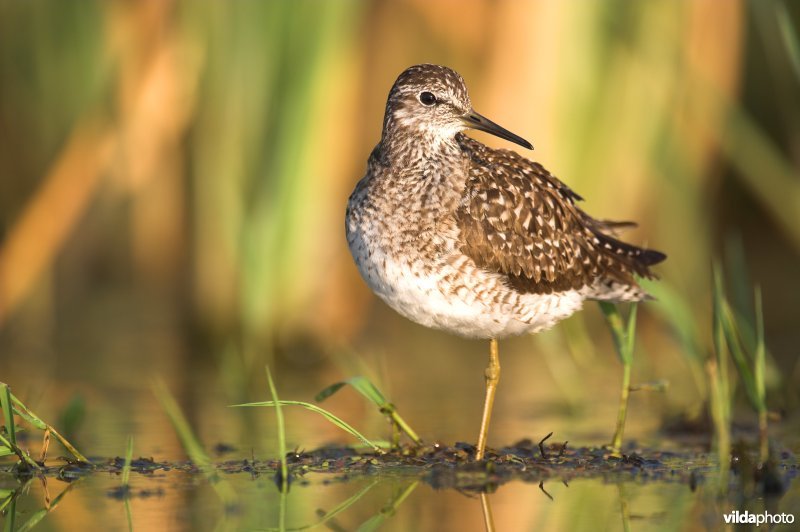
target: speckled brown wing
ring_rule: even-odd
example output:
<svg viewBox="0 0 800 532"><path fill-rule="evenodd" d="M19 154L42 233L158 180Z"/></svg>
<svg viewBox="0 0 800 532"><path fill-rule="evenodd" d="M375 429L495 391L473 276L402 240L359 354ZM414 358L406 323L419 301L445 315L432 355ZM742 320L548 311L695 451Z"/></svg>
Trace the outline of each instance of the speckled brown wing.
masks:
<svg viewBox="0 0 800 532"><path fill-rule="evenodd" d="M491 149L459 133L458 141L470 160L470 171L462 203L455 214L461 233L462 251L483 268L506 275L510 286L522 292L543 294L595 286L599 283L619 283L636 287L634 276L654 277L648 267L666 258L662 253L626 244L605 233L627 224L594 220L575 205L581 198L537 163L530 161L511 151Z"/></svg>

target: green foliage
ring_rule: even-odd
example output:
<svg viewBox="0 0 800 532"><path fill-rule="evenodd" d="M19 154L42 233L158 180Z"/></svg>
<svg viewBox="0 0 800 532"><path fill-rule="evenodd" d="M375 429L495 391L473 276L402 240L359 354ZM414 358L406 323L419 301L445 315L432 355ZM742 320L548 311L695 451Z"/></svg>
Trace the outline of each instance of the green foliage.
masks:
<svg viewBox="0 0 800 532"><path fill-rule="evenodd" d="M387 519L394 515L399 507L411 493L415 490L420 481L414 481L405 486L398 487L393 494L385 506L381 509L379 513L373 516L357 528L358 532L371 532L379 529Z"/></svg>
<svg viewBox="0 0 800 532"><path fill-rule="evenodd" d="M125 458L122 470L121 477L121 484L124 489L128 489L129 485L133 452L133 436L130 436L128 439Z"/></svg>
<svg viewBox="0 0 800 532"><path fill-rule="evenodd" d="M266 372L270 393L273 399L273 403L275 408L280 460L280 489L282 493L288 490L289 482L289 475L286 455L287 451L284 419L282 409L269 367L267 365Z"/></svg>
<svg viewBox="0 0 800 532"><path fill-rule="evenodd" d="M16 428L14 420L14 416L12 410L11 394L8 385L4 383L0 383L0 407L1 405L5 423L4 427L10 443L15 446L16 444ZM8 449L10 453L12 449Z"/></svg>
<svg viewBox="0 0 800 532"><path fill-rule="evenodd" d="M194 434L181 409L162 381L157 379L153 386L154 392L178 436L186 453L194 464L206 477L226 508L233 507L237 498L233 489L227 481L219 476L210 458L204 450Z"/></svg>
<svg viewBox="0 0 800 532"><path fill-rule="evenodd" d="M129 485L133 452L133 436L129 436L128 440L124 464L123 465L121 477L121 486L124 499L124 505L129 532L133 532L133 519L129 497Z"/></svg>
<svg viewBox="0 0 800 532"><path fill-rule="evenodd" d="M611 331L618 357L623 365L630 365L633 361L633 355L635 340L635 336L637 309L637 305L633 304L626 320L624 321L616 305L608 302L600 301L599 306L604 316Z"/></svg>
<svg viewBox="0 0 800 532"><path fill-rule="evenodd" d="M323 416L327 420L337 427L358 439L377 452L383 452L378 442L374 442L368 439L346 422L330 412L313 404L301 401L281 400L277 402L271 401L254 402L234 405L231 407L276 407L277 405L284 406L300 406Z"/></svg>
<svg viewBox="0 0 800 532"><path fill-rule="evenodd" d="M798 33L784 2L779 1L771 3L774 7L779 29L780 36L787 53L790 65L797 80L800 80L800 38L798 38Z"/></svg>
<svg viewBox="0 0 800 532"><path fill-rule="evenodd" d="M631 386L630 381L635 341L635 336L637 309L637 304L632 304L627 319L623 320L616 304L600 301L599 306L606 320L612 335L617 354L623 366L623 374L618 414L616 428L611 443L611 447L615 452L620 453L623 438L629 397Z"/></svg>
<svg viewBox="0 0 800 532"><path fill-rule="evenodd" d="M405 421L399 414L393 404L388 401L382 393L370 380L363 376L357 376L344 381L339 382L329 386L317 394L315 398L316 402L321 402L331 396L346 385L350 385L363 396L378 407L381 412L389 418L395 431L402 431L417 445L421 444L421 440L416 433Z"/></svg>
<svg viewBox="0 0 800 532"><path fill-rule="evenodd" d="M88 464L89 460L85 457L65 438L52 426L48 424L24 405L18 398L11 393L10 388L7 384L0 382L0 408L3 412L4 420L3 431L5 435L0 434L0 457L16 454L23 463L34 470L39 469L39 465L33 460L27 452L19 448L16 444L16 432L19 430L14 421L14 415L19 416L35 428L44 432L45 442L52 434L75 459Z"/></svg>
<svg viewBox="0 0 800 532"><path fill-rule="evenodd" d="M766 379L766 348L764 334L763 306L760 288L755 289L753 299L752 321L742 318L740 313L734 311L726 295L723 272L719 266L715 265L713 271L714 284L713 301L713 323L715 362L719 369L716 386L718 398L712 397L712 407L717 411L714 417L718 427L718 438L721 432L730 432L732 387L728 375L727 353L732 358L749 403L759 417L759 441L760 459L763 464L769 457L767 428ZM730 440L730 435L721 434L722 440ZM740 278L738 285L744 283Z"/></svg>
<svg viewBox="0 0 800 532"><path fill-rule="evenodd" d="M67 436L72 437L84 421L86 414L86 404L84 399L81 395L77 394L72 396L68 403L61 411L58 418L59 426L63 427L63 431Z"/></svg>

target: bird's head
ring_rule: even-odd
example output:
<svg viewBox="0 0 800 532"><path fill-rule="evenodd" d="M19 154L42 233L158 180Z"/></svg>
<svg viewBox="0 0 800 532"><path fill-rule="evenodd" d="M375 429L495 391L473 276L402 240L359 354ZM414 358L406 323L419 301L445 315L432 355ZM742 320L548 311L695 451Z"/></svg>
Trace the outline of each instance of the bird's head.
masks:
<svg viewBox="0 0 800 532"><path fill-rule="evenodd" d="M423 64L410 67L400 74L389 93L384 124L384 137L388 131L402 131L411 135L422 136L435 142L452 139L456 133L471 128L487 132L530 149L534 148L529 142L482 116L473 110L464 79L455 71L441 65Z"/></svg>

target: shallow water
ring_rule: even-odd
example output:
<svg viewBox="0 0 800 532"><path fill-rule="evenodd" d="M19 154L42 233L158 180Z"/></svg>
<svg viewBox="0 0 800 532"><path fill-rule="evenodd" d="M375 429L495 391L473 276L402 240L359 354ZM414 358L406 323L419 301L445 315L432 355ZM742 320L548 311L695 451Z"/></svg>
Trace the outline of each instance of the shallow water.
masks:
<svg viewBox="0 0 800 532"><path fill-rule="evenodd" d="M47 358L33 346L5 337L5 352L26 354L2 359L2 379L33 410L65 431L82 452L100 463L124 455L128 436L134 437L134 455L172 464L172 469L132 474L129 505L133 530L224 530L316 527L335 530L484 530L480 489L486 489L497 530L714 530L724 528L723 513L733 510L788 512L800 518L800 487L786 472L788 491L781 497L764 500L748 484L720 503L715 495L713 474L699 477L694 487L686 480L644 478L640 475L603 474L590 478L574 478L573 471L527 482L515 477L502 484L484 478L470 486L434 489L426 471L378 471L350 473L310 471L282 498L269 471L223 473L235 493L235 508L227 510L206 478L181 466L186 458L178 437L151 389L152 377L161 378L182 407L195 433L215 463L266 462L278 456L272 409L233 409L227 405L268 399L262 360L248 364L219 354L201 356L176 339L171 327L142 335L135 319L108 325L100 340L83 330L74 343L61 342L56 359ZM334 382L369 370L384 377L375 381L426 442L474 441L480 417L485 344L458 340L401 322L396 329L377 329L374 349L363 349L364 358L330 362L304 361L295 353L284 354L271 361L279 393L283 399L312 401L317 392ZM545 349L525 338L501 344L503 371L488 444L496 449L527 437L535 442L553 431L552 443L569 440L569 450L608 442L616 414L619 368L612 352L604 349L576 363L577 373L556 364L573 362L563 355L547 358ZM128 529L125 499L116 494L121 479L116 471L89 474L69 483L48 476L46 486L36 477L26 484L0 475L0 497L14 494L14 530L37 518L36 530ZM691 466L710 460L703 454L708 435L680 443L666 439L661 428L670 411L686 409L681 402L692 385L685 367L641 356L635 364L672 381L668 394L633 394L624 441L647 459L650 448L698 454ZM328 444L347 445L357 443L317 415L298 409L285 410L288 448L310 451ZM354 391L344 389L322 404L372 439L387 439L390 433L382 415ZM787 468L799 451L796 428L788 422L770 427L778 449L785 450ZM66 423L67 405L78 397L83 403L81 422ZM38 435L32 432L25 444L36 456ZM348 506L323 523L319 522L342 504ZM64 452L55 445L50 450L51 460ZM751 430L735 436L752 442ZM7 527L11 513L9 504L2 519Z"/></svg>
<svg viewBox="0 0 800 532"><path fill-rule="evenodd" d="M317 460L292 482L288 494L282 495L275 484L275 462L232 459L218 463L219 482L213 485L188 462L135 461L128 494L120 493L119 463L95 459L100 468L91 474L69 465L50 470L47 477L18 481L7 475L0 475L0 493L17 493L5 510L5 526L23 529L34 522L42 530L127 529L129 513L133 530L246 530L326 528L334 530L484 530L484 517L481 492L486 494L496 530L714 530L724 528L723 514L735 510L796 516L800 501L797 461L787 455L777 470L787 492L767 497L756 494L754 486L735 474L732 493L725 499L716 498L715 468L707 455L659 455L662 461L633 454L634 460L604 460L600 451L577 449L567 461L530 455L526 467L513 466L515 474L529 475L529 482L501 477L500 466L490 473L468 460L439 463L448 478L461 477L461 486L445 488L434 467L421 461L422 466L381 469L379 459L359 469L343 467L344 459ZM223 503L215 487L225 483L236 495L229 506ZM581 470L572 459L588 462L601 464L596 471ZM331 456L354 455L349 451L324 451ZM360 464L371 460L356 458Z"/></svg>

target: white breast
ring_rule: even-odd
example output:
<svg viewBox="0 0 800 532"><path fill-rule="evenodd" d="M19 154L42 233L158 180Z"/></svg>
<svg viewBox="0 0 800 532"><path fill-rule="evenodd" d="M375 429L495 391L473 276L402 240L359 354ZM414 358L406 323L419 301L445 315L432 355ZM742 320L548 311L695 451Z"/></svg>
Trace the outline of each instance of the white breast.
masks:
<svg viewBox="0 0 800 532"><path fill-rule="evenodd" d="M389 251L386 247L371 241L367 235L348 224L348 242L359 271L372 290L385 302L403 316L422 325L473 338L498 338L543 330L580 309L583 297L575 291L557 295L520 294L505 286L502 276L481 270L467 257L455 251L424 260L412 258L419 255L419 250L408 249L406 253Z"/></svg>

